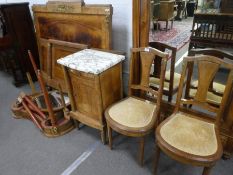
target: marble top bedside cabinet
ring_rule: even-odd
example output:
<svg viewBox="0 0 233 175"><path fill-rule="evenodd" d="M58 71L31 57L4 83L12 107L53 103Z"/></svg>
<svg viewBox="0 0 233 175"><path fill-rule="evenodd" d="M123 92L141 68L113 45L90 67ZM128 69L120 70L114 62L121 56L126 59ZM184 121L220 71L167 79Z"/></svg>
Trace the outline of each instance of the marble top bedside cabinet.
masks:
<svg viewBox="0 0 233 175"><path fill-rule="evenodd" d="M89 126L97 129L101 131L101 138L103 143L105 143L105 129L106 129L104 117L104 111L108 106L121 99L122 99L122 62L125 58L125 56L106 52L89 49L85 49L83 50L67 56L56 61L63 66L63 70L66 84L71 103L72 109L69 116L77 121L77 127L79 127L79 122Z"/></svg>

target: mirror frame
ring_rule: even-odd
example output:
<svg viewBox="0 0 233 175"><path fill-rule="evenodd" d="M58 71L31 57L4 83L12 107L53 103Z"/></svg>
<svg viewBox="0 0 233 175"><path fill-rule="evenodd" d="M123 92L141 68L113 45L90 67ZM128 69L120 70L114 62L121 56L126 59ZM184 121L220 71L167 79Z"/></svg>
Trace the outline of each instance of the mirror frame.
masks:
<svg viewBox="0 0 233 175"><path fill-rule="evenodd" d="M133 25L132 23L133 43L133 48L143 47L147 47L149 43L149 39L150 19L150 6L151 0L132 0L132 17ZM140 79L140 61L138 55L132 55L134 61L131 66L133 66L129 68L132 69L129 79L129 84L138 83L139 83ZM135 92L131 92L132 95Z"/></svg>
<svg viewBox="0 0 233 175"><path fill-rule="evenodd" d="M150 6L151 0L132 0L133 6L133 47L144 47L148 46L149 40L150 19Z"/></svg>

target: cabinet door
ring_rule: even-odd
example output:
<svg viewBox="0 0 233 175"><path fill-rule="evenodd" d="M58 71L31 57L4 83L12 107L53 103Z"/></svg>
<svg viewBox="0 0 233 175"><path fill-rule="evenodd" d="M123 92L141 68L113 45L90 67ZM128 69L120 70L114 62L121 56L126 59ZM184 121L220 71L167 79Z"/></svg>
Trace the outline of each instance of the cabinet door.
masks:
<svg viewBox="0 0 233 175"><path fill-rule="evenodd" d="M75 103L77 107L77 110L93 120L102 122L102 99L100 91L99 84L98 76L95 76L91 74L88 74L77 72L74 73L70 71L69 74L71 79L72 85L73 94Z"/></svg>

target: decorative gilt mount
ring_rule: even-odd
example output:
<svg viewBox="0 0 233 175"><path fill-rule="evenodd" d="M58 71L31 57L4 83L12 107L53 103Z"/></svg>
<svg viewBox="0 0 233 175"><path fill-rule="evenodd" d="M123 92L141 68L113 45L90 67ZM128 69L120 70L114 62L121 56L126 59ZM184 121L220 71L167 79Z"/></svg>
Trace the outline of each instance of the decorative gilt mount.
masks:
<svg viewBox="0 0 233 175"><path fill-rule="evenodd" d="M80 13L81 11L82 6L84 6L85 5L84 0L65 0L67 1L61 0L49 0L46 5L48 10L55 12L70 13Z"/></svg>

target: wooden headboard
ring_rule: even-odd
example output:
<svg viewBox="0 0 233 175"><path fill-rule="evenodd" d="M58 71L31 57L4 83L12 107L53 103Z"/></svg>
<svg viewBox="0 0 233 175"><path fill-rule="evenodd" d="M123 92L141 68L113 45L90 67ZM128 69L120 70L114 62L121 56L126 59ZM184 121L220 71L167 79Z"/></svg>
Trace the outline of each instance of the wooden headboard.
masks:
<svg viewBox="0 0 233 175"><path fill-rule="evenodd" d="M111 49L111 41L112 21L112 17L113 9L111 5L86 5L82 2L49 2L45 5L33 5L32 10L33 10L37 41L39 49L41 70L51 79L61 76L55 74L51 63L55 60L47 60L53 58L53 56L48 57L48 43L51 44L48 40L54 40L67 42L86 45L89 47L103 49ZM68 51L71 55L72 49ZM72 50L75 52L76 48Z"/></svg>

